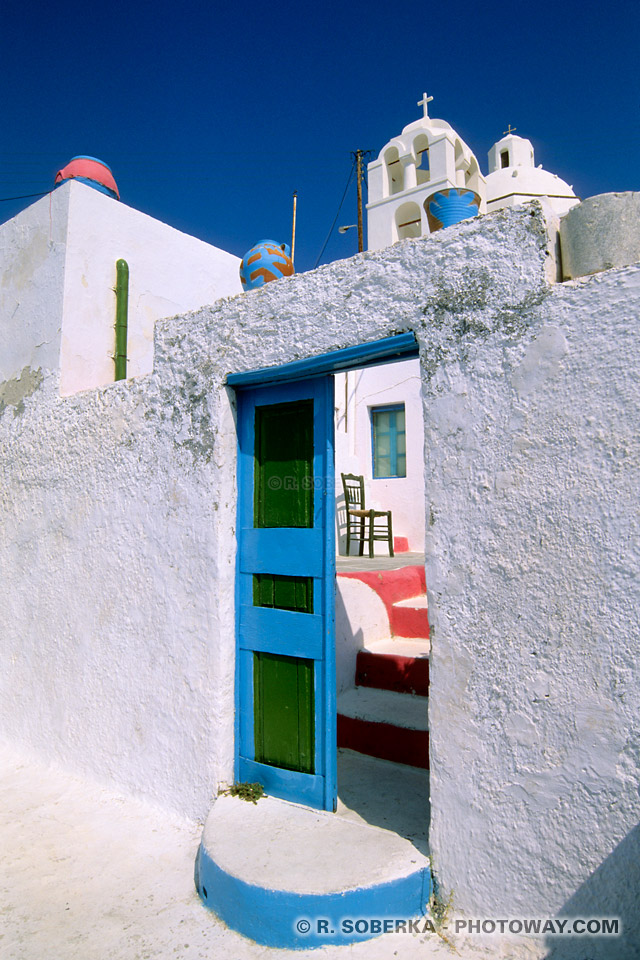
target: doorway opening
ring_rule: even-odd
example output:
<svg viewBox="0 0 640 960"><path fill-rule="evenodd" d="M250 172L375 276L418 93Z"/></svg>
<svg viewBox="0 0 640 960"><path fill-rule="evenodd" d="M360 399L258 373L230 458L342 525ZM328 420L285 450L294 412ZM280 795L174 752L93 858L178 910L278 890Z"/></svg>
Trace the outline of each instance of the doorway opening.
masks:
<svg viewBox="0 0 640 960"><path fill-rule="evenodd" d="M236 663L236 780L261 782L268 794L329 811L339 808L344 816L386 827L424 849L428 824L428 734L427 730L428 626L424 572L424 496L421 382L415 337L410 332L278 367L228 376L227 383L238 391L238 540L236 590L237 632ZM371 509L390 520L385 535L353 543L346 557L346 515L342 474L358 475L365 500L357 527L364 532Z"/></svg>
<svg viewBox="0 0 640 960"><path fill-rule="evenodd" d="M336 604L336 664L338 812L390 830L410 840L423 853L428 853L429 789L428 711L429 631L424 562L425 517L424 434L419 359L413 358L397 362L347 370L335 374Z"/></svg>

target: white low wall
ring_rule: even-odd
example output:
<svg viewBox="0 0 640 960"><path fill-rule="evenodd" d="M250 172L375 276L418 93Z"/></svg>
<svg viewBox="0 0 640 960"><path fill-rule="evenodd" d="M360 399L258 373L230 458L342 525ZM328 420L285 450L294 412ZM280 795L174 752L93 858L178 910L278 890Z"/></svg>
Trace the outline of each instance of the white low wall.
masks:
<svg viewBox="0 0 640 960"><path fill-rule="evenodd" d="M337 576L336 581L335 642L337 694L354 686L357 653L368 643L388 638L390 634L389 618L383 601L372 588L360 580Z"/></svg>
<svg viewBox="0 0 640 960"><path fill-rule="evenodd" d="M156 365L151 376L62 399L49 378L0 414L0 466L5 497L0 503L4 670L0 679L0 730L15 742L191 813L205 814L218 780L230 776L233 736L235 435L223 382L227 372L269 366L413 329L420 344L426 443L427 580L431 626L431 841L436 877L461 910L480 916L563 914L588 910L620 916L636 937L640 810L637 718L640 714L637 492L640 487L640 392L636 322L640 307L640 267L634 266L553 288L544 279L549 245L537 204L467 221L430 237L406 241L279 282L156 327ZM562 958L584 956L584 943L562 943ZM625 957L623 940L606 943L608 957ZM589 955L604 957L603 946L589 942Z"/></svg>

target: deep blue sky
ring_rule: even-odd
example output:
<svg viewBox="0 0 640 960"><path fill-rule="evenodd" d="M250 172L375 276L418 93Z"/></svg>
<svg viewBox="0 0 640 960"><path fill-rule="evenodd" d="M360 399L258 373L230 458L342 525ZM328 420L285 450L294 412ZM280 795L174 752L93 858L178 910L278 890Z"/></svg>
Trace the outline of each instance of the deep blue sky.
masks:
<svg viewBox="0 0 640 960"><path fill-rule="evenodd" d="M486 174L486 153L510 123L535 144L536 162L567 180L583 198L597 193L640 189L640 7L637 2L583 3L563 1L507 4L386 2L305 4L157 2L143 5L132 2L82 8L26 2L4 6L0 42L3 128L0 143L0 197L48 190L56 171L77 153L102 158L113 170L123 202L240 256L260 238L290 241L292 192L298 190L297 270L312 269L337 210L349 174L352 150L378 151L422 112L416 104L425 88L434 98L429 114L448 120L473 150ZM336 231L320 262L352 255L357 249L356 230L341 236ZM338 223L355 223L355 188L353 184ZM32 200L0 203L0 222L11 217Z"/></svg>

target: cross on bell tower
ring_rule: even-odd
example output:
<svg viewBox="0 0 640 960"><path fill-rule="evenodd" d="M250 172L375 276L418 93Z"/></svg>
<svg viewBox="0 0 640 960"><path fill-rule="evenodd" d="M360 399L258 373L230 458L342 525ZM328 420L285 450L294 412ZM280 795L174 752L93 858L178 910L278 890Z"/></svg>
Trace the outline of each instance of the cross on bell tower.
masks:
<svg viewBox="0 0 640 960"><path fill-rule="evenodd" d="M423 93L423 98L419 101L417 103L418 106L423 106L424 114L424 119L429 119L428 112L428 103L434 99L433 96L427 96L426 92Z"/></svg>

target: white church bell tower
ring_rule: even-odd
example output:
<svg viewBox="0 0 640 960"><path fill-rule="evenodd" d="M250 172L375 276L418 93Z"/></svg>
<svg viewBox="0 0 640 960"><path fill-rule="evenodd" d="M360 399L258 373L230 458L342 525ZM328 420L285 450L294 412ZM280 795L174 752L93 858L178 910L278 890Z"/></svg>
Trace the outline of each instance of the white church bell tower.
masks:
<svg viewBox="0 0 640 960"><path fill-rule="evenodd" d="M418 103L423 109L423 116L404 128L399 136L392 139L383 147L377 159L368 165L369 201L367 205L368 227L368 249L380 249L402 239L427 235L434 229L434 217L429 218L426 201L435 194L447 196L447 190L461 194L460 187L478 196L473 212L463 212L457 219L485 211L485 182L476 158L470 149L446 121L429 117L428 104L434 99L425 93Z"/></svg>

